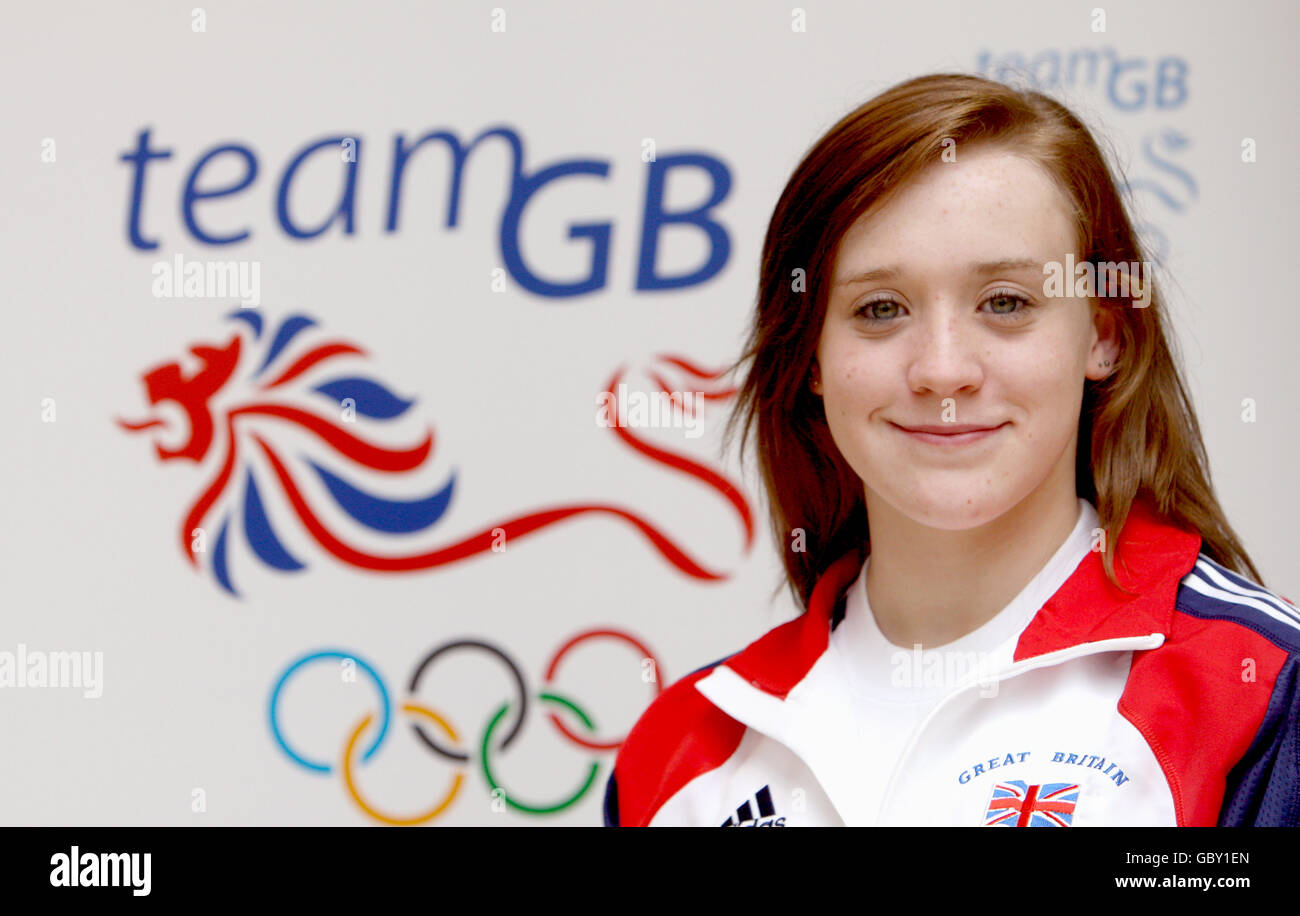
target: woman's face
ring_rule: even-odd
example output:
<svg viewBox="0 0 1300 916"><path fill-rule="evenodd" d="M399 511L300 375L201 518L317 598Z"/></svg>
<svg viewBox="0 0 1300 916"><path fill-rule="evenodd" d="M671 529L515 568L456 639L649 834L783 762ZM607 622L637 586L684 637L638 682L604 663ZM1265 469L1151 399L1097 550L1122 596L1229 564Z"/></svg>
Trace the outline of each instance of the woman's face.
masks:
<svg viewBox="0 0 1300 916"><path fill-rule="evenodd" d="M868 515L887 508L931 528L958 530L982 525L999 517L1035 492L1075 495L1074 453L1085 378L1103 378L1112 371L1116 352L1112 323L1085 298L1049 298L1043 293L1044 264L1074 254L1076 229L1064 196L1040 167L1000 146L959 150L955 162L936 162L884 206L858 220L843 236L835 259L827 312L817 351L813 390L822 395L831 435L845 459L864 482ZM995 430L959 436L951 434L966 425ZM929 436L905 431L928 426L937 432Z"/></svg>

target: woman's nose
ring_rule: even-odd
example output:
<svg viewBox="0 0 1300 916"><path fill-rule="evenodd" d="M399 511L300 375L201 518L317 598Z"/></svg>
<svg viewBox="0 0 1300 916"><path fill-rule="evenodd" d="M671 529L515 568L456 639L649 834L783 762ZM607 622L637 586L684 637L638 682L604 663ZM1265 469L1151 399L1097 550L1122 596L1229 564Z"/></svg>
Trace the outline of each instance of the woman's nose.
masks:
<svg viewBox="0 0 1300 916"><path fill-rule="evenodd" d="M927 391L943 395L978 386L983 378L983 368L979 356L976 329L971 327L951 309L933 309L927 309L928 316L915 325L914 346L908 369L908 381L914 391Z"/></svg>

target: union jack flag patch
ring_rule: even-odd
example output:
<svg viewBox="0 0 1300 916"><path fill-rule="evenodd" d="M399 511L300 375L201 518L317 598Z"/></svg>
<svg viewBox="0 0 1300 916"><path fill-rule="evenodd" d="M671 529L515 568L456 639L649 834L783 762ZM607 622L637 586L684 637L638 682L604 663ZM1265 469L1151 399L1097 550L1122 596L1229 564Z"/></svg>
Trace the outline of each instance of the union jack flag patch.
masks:
<svg viewBox="0 0 1300 916"><path fill-rule="evenodd" d="M995 785L985 815L983 826L1016 827L1072 827L1072 820L1080 792L1080 784L1058 783L1034 785L1021 780L1012 780Z"/></svg>

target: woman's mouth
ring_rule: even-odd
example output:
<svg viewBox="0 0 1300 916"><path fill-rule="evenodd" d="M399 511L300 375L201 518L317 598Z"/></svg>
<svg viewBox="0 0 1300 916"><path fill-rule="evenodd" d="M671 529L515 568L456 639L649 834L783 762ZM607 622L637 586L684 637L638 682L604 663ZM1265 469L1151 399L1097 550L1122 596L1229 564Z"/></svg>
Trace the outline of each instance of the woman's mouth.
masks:
<svg viewBox="0 0 1300 916"><path fill-rule="evenodd" d="M994 426L983 426L976 424L960 424L928 425L913 427L907 427L890 423L915 441L943 447L954 447L982 441L991 437L1008 424L1004 423Z"/></svg>

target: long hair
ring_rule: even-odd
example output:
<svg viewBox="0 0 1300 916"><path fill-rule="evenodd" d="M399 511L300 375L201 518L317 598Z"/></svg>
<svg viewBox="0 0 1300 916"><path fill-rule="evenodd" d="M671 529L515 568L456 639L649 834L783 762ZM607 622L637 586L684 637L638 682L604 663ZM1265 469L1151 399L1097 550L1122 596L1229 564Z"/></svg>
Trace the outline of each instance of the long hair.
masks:
<svg viewBox="0 0 1300 916"><path fill-rule="evenodd" d="M729 371L751 363L724 431L728 448L738 423L743 420L742 460L752 432L774 536L784 561L785 582L805 609L816 581L831 563L850 550L870 552L863 483L841 455L830 434L821 400L806 384L824 320L835 253L845 232L861 215L881 205L955 143L965 150L975 143L1004 145L1044 167L1073 204L1081 262L1146 262L1108 164L1088 129L1065 107L1045 95L970 75L936 74L905 81L866 102L836 123L803 157L778 199L764 239L754 322L743 353ZM1149 304L1142 308L1100 300L1118 319L1120 354L1117 370L1102 381L1086 380L1078 431L1076 490L1095 505L1105 534L1103 562L1107 579L1120 588L1114 572L1115 542L1135 499L1147 499L1163 519L1202 536L1202 551L1217 562L1262 584L1261 578L1216 501L1199 425L1166 333L1163 298L1148 276Z"/></svg>

